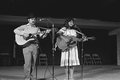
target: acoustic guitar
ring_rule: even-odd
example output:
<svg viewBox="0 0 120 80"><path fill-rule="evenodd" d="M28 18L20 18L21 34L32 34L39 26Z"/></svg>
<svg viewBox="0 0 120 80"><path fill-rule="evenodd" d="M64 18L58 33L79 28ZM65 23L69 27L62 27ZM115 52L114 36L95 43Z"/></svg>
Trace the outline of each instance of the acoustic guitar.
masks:
<svg viewBox="0 0 120 80"><path fill-rule="evenodd" d="M61 51L64 51L69 49L77 45L77 42L84 41L84 38L77 38L73 36L65 36L61 35L61 36L57 38L56 44ZM96 38L92 37L85 37L86 40L91 39L95 40L94 39Z"/></svg>
<svg viewBox="0 0 120 80"><path fill-rule="evenodd" d="M38 33L40 32L36 33L28 33L29 35L30 36L26 37L23 35L18 35L16 34L15 36L15 40L18 45L23 46L35 41L36 41L36 35L40 34ZM50 29L48 29L47 32L48 33L52 30ZM46 34L46 31L44 31L44 34Z"/></svg>

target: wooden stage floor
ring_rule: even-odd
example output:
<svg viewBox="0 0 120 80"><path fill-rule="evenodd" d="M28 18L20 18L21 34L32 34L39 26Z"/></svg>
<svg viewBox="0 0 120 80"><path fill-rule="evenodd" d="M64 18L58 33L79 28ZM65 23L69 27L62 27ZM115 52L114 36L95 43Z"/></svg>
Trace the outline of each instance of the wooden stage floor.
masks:
<svg viewBox="0 0 120 80"><path fill-rule="evenodd" d="M93 65L84 65L82 70L81 66L77 66L75 67L74 78L76 80L120 80L120 66L114 65L95 65L97 66ZM65 77L64 68L59 66L54 66L54 68L53 70L53 66L38 66L37 69L37 73L36 70L33 72L33 76L36 77L36 72L37 74L37 79L40 80L53 80L53 75L52 74L54 70L54 78L55 78L54 80L64 80ZM23 66L1 66L0 69L0 80L23 80L24 76L23 70ZM83 70L83 73L80 71Z"/></svg>

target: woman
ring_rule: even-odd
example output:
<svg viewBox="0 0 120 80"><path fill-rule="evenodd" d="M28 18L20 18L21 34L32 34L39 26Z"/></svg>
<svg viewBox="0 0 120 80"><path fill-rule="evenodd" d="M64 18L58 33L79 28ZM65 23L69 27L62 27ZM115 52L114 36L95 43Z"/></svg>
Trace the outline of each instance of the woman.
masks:
<svg viewBox="0 0 120 80"><path fill-rule="evenodd" d="M77 36L77 30L75 28L74 19L72 18L68 18L67 20L66 18L64 25L58 32L59 36L60 35L59 39L58 37L55 45L55 49L58 45L59 48L61 46L62 47L61 58L61 62L60 66L62 67L66 67L65 68L66 79L64 80L68 80L69 77L70 80L74 80L73 75L74 71L74 67L81 64L80 63L78 56L78 50L77 45L71 46L70 43L66 45L69 47L66 48L65 46L63 49L63 45L66 43L64 42L69 43L67 41L74 40L71 38L77 38L78 34ZM70 40L69 39L70 37Z"/></svg>

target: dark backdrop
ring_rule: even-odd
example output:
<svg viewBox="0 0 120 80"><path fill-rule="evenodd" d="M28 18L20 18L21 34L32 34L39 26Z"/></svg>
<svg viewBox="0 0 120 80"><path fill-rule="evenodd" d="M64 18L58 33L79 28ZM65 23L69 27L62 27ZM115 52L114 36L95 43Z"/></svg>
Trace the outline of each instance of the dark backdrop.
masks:
<svg viewBox="0 0 120 80"><path fill-rule="evenodd" d="M89 29L81 28L82 32L87 36L90 37L94 36L95 38L95 40L88 40L88 41L83 43L83 54L87 53L91 54L96 53L100 56L101 59L103 64L106 65L116 65L117 63L117 55L116 40L116 36L108 36L108 34L109 30L105 29ZM13 30L20 25L0 25L1 29L0 30L0 34L1 38L0 43L0 53L7 52L11 54L11 65L16 65L16 59L19 58L23 58L22 52L22 48L15 43L15 40ZM53 55L52 48L52 39L51 32L46 38L41 40L40 38L39 42L40 42L39 48L40 46L39 51L39 53L43 53L47 54L48 58L48 61L49 65L52 65L53 60L52 57L53 59L52 53ZM55 65L59 65L60 63L61 53L60 55L60 50L56 50L58 51L54 52L54 61ZM80 57L81 53L81 42L79 42L79 48L78 46L79 52L79 59L81 56ZM13 53L14 49L16 53L16 58L13 57ZM15 45L15 49L14 47ZM56 40L56 37L55 38Z"/></svg>

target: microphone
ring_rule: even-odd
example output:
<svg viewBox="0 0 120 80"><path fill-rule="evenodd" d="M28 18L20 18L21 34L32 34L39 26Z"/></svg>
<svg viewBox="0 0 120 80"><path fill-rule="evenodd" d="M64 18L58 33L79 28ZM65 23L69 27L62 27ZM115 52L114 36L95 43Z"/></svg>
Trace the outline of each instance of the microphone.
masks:
<svg viewBox="0 0 120 80"><path fill-rule="evenodd" d="M47 20L46 19L46 18L40 18L39 21Z"/></svg>
<svg viewBox="0 0 120 80"><path fill-rule="evenodd" d="M53 25L51 26L54 26L53 22L47 18L40 18L39 21L47 20L48 21Z"/></svg>

